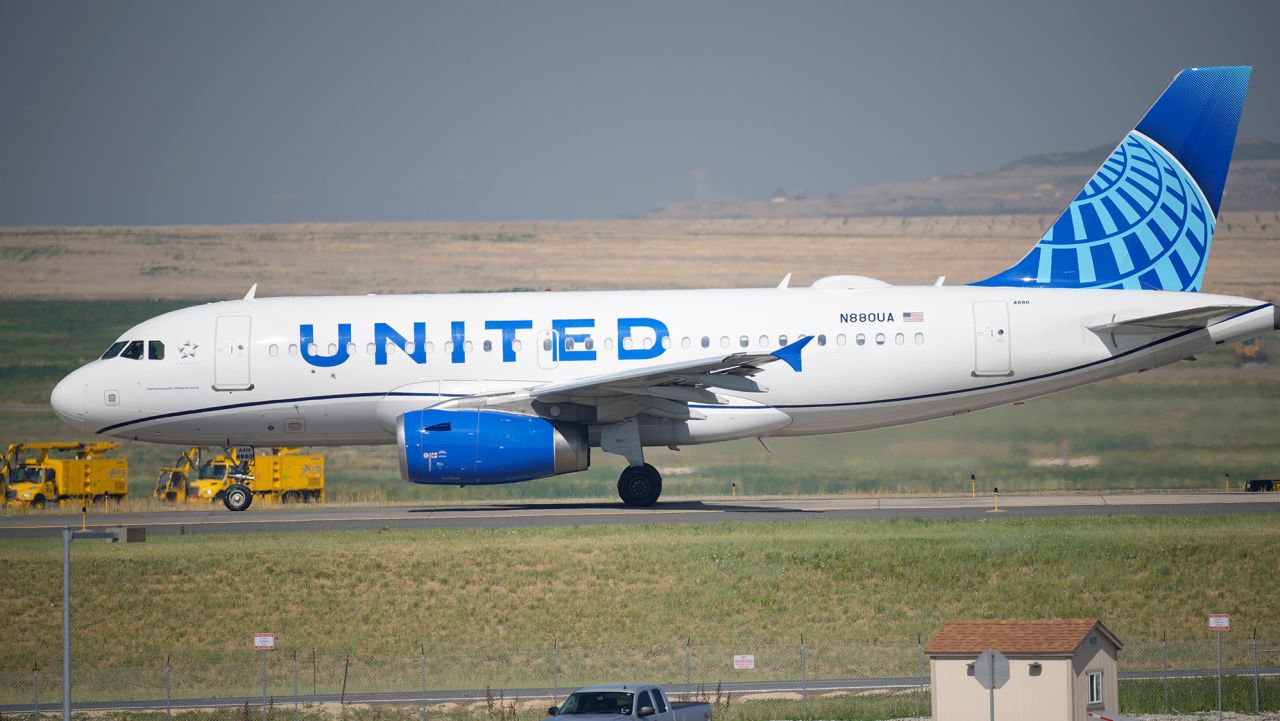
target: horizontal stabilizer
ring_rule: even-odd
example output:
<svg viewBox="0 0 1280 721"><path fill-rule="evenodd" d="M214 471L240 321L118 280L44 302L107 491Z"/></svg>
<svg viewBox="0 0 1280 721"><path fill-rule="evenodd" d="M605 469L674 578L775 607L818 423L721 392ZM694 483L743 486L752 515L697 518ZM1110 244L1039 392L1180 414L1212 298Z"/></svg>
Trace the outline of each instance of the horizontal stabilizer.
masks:
<svg viewBox="0 0 1280 721"><path fill-rule="evenodd" d="M1119 320L1099 325L1089 326L1090 331L1120 335L1147 335L1162 334L1171 331L1202 328L1255 307L1247 305L1214 305L1131 319Z"/></svg>

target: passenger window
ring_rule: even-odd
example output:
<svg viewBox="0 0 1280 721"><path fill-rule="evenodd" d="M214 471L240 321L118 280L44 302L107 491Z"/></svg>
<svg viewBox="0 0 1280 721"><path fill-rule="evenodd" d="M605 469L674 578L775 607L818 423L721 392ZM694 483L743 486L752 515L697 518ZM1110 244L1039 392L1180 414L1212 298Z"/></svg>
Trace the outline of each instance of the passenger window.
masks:
<svg viewBox="0 0 1280 721"><path fill-rule="evenodd" d="M515 352L519 352L522 346L521 341L517 339L513 339L512 344L512 350ZM428 352L432 352L432 343L427 343Z"/></svg>
<svg viewBox="0 0 1280 721"><path fill-rule="evenodd" d="M622 340L622 348L626 350L631 350L634 342L632 338L628 336Z"/></svg>
<svg viewBox="0 0 1280 721"><path fill-rule="evenodd" d="M702 336L700 343L702 348L710 348L710 338L707 336Z"/></svg>
<svg viewBox="0 0 1280 721"><path fill-rule="evenodd" d="M327 347L327 351L328 355L332 356L337 353L337 347L336 343L329 343Z"/></svg>
<svg viewBox="0 0 1280 721"><path fill-rule="evenodd" d="M548 337L543 339L542 347L544 351L551 351L553 343L552 342L552 338Z"/></svg>
<svg viewBox="0 0 1280 721"><path fill-rule="evenodd" d="M277 357L279 353L279 346L276 344L271 344L268 349L268 353L270 357Z"/></svg>
<svg viewBox="0 0 1280 721"><path fill-rule="evenodd" d="M726 336L722 336L721 341L721 346L726 349L730 347L730 339Z"/></svg>
<svg viewBox="0 0 1280 721"><path fill-rule="evenodd" d="M749 339L747 335L742 335L739 340L740 347L747 348L749 344Z"/></svg>
<svg viewBox="0 0 1280 721"><path fill-rule="evenodd" d="M357 350L357 345L353 342L349 342L346 346L348 356L356 355Z"/></svg>
<svg viewBox="0 0 1280 721"><path fill-rule="evenodd" d="M654 339L649 337L645 337L642 341L642 347L645 349L649 349L653 347Z"/></svg>
<svg viewBox="0 0 1280 721"><path fill-rule="evenodd" d="M471 352L473 348L473 344L472 341L465 341L463 346L465 352Z"/></svg>
<svg viewBox="0 0 1280 721"><path fill-rule="evenodd" d="M565 337L564 344L565 350L573 350L575 346L575 340L571 337Z"/></svg>
<svg viewBox="0 0 1280 721"><path fill-rule="evenodd" d="M604 347L606 351L613 349L614 343L613 339L610 337L606 337L604 341Z"/></svg>
<svg viewBox="0 0 1280 721"><path fill-rule="evenodd" d="M759 345L763 348L768 347L769 343L768 336L762 335L759 340Z"/></svg>
<svg viewBox="0 0 1280 721"><path fill-rule="evenodd" d="M405 353L409 355L413 355L416 350L416 344L412 341L408 341L405 345Z"/></svg>
<svg viewBox="0 0 1280 721"><path fill-rule="evenodd" d="M143 341L130 341L121 353L119 357L137 360L142 358L143 350Z"/></svg>
<svg viewBox="0 0 1280 721"><path fill-rule="evenodd" d="M866 337L865 334L859 333L855 338L856 345L861 346L865 345L866 341Z"/></svg>
<svg viewBox="0 0 1280 721"><path fill-rule="evenodd" d="M366 347L366 355L375 355L375 343L368 343Z"/></svg>
<svg viewBox="0 0 1280 721"><path fill-rule="evenodd" d="M491 340L485 340L482 347L484 352L492 352L492 344Z"/></svg>
<svg viewBox="0 0 1280 721"><path fill-rule="evenodd" d="M297 356L298 354L299 348L297 344L290 344L289 349L289 356Z"/></svg>
<svg viewBox="0 0 1280 721"><path fill-rule="evenodd" d="M877 345L884 345L886 341L886 337L884 333L877 333L875 337L875 341Z"/></svg>
<svg viewBox="0 0 1280 721"><path fill-rule="evenodd" d="M846 336L843 334L838 334L836 338L836 344L839 346L846 346Z"/></svg>
<svg viewBox="0 0 1280 721"><path fill-rule="evenodd" d="M661 345L663 349L669 349L672 343L671 338L668 334L668 336L663 336Z"/></svg>
<svg viewBox="0 0 1280 721"><path fill-rule="evenodd" d="M159 341L148 341L148 358L151 360L163 360L165 356L165 351L163 342Z"/></svg>
<svg viewBox="0 0 1280 721"><path fill-rule="evenodd" d="M683 337L681 343L682 349L689 349L691 346L691 339L688 337Z"/></svg>
<svg viewBox="0 0 1280 721"><path fill-rule="evenodd" d="M102 355L99 359L109 359L118 356L127 344L127 341L119 341L112 344Z"/></svg>
<svg viewBox="0 0 1280 721"><path fill-rule="evenodd" d="M668 709L665 699L660 689L653 689L653 697L656 704L655 708L658 713L666 713Z"/></svg>
<svg viewBox="0 0 1280 721"><path fill-rule="evenodd" d="M923 345L924 339L923 333L916 333L914 336L914 341L916 345Z"/></svg>
<svg viewBox="0 0 1280 721"><path fill-rule="evenodd" d="M594 342L592 337L588 336L584 343L585 350L594 350Z"/></svg>
<svg viewBox="0 0 1280 721"><path fill-rule="evenodd" d="M648 691L644 691L637 697L636 708L638 714L639 709L646 707L655 707Z"/></svg>
<svg viewBox="0 0 1280 721"><path fill-rule="evenodd" d="M425 349L428 354L434 353L434 343L429 341L425 345ZM517 351L519 348L519 341L513 341Z"/></svg>
<svg viewBox="0 0 1280 721"><path fill-rule="evenodd" d="M779 346L786 346L788 343L788 336L784 335L780 335L778 341Z"/></svg>
<svg viewBox="0 0 1280 721"><path fill-rule="evenodd" d="M897 333L895 336L895 345L903 345L905 341L905 336L901 333Z"/></svg>
<svg viewBox="0 0 1280 721"><path fill-rule="evenodd" d="M443 351L446 353L452 353L454 345L452 341L446 341L443 347Z"/></svg>

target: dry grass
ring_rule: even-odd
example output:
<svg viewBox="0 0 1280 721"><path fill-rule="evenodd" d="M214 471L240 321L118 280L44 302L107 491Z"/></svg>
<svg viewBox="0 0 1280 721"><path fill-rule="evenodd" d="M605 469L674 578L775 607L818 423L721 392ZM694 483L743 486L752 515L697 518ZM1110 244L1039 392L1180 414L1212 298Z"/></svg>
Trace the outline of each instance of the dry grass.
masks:
<svg viewBox="0 0 1280 721"><path fill-rule="evenodd" d="M789 271L799 286L831 273L867 275L898 284L928 284L941 274L956 284L987 277L1021 258L1052 220L1051 216L1012 216L440 223L319 224L118 228L0 228L0 254L15 281L0 286L0 299L226 298L241 295L251 283L259 282L261 295L293 295L527 289L594 289L773 286ZM1205 290L1272 299L1280 297L1280 213L1233 213L1221 221Z"/></svg>

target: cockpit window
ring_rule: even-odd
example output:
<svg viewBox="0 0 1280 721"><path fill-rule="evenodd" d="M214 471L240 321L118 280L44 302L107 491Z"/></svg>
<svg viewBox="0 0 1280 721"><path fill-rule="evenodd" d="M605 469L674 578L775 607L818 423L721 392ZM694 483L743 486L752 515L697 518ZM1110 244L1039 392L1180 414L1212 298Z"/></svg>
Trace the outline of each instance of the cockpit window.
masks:
<svg viewBox="0 0 1280 721"><path fill-rule="evenodd" d="M108 359L113 358L120 354L120 353L127 344L127 341L119 341L112 344L103 354L99 359Z"/></svg>
<svg viewBox="0 0 1280 721"><path fill-rule="evenodd" d="M143 341L136 340L128 342L128 343L124 350L120 353L120 357L137 360L142 358L143 352Z"/></svg>
<svg viewBox="0 0 1280 721"><path fill-rule="evenodd" d="M163 342L154 340L148 342L148 358L151 360L164 360L164 346Z"/></svg>

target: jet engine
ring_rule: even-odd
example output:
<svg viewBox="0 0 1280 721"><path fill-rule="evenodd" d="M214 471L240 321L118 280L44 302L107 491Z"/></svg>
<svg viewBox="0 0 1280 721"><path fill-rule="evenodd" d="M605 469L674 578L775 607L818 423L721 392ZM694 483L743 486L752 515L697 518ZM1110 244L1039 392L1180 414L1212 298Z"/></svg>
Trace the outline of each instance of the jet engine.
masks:
<svg viewBox="0 0 1280 721"><path fill-rule="evenodd" d="M586 426L552 421L540 417L488 410L442 410L426 409L406 412L397 419L400 470L403 478L413 483L458 485L510 483L585 470L589 467L590 451Z"/></svg>

